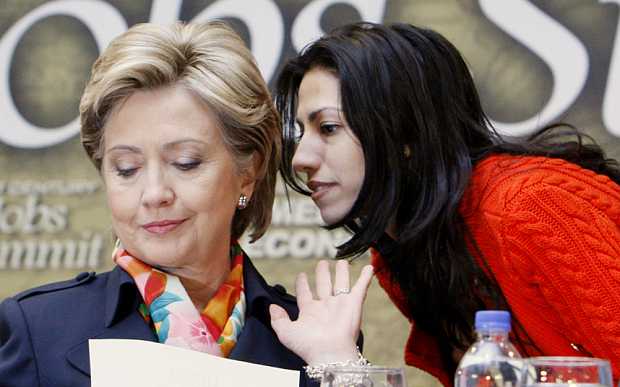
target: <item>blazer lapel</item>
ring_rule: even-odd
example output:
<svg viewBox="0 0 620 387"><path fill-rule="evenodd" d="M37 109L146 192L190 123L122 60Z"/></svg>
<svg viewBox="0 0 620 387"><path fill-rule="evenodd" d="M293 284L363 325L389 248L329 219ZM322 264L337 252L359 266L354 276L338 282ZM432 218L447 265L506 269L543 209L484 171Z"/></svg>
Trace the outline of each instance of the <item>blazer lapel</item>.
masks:
<svg viewBox="0 0 620 387"><path fill-rule="evenodd" d="M157 342L157 339L154 333L137 311L136 311L110 328L106 328L101 332L92 336L91 339L131 339ZM89 344L88 339L79 343L73 347L67 352L66 357L67 361L86 375L90 376Z"/></svg>
<svg viewBox="0 0 620 387"><path fill-rule="evenodd" d="M141 297L136 288L131 277L117 266L109 275L105 293L103 319L105 323L103 330L96 331L88 338L79 342L67 351L66 358L69 363L86 375L90 377L90 367L88 339L131 339L158 342L155 334L137 310Z"/></svg>

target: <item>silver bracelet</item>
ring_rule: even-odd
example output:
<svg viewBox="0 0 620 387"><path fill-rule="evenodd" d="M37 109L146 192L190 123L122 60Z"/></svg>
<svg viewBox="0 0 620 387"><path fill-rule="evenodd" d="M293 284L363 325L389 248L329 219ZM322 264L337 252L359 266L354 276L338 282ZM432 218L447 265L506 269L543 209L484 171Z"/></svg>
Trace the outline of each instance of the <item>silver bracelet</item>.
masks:
<svg viewBox="0 0 620 387"><path fill-rule="evenodd" d="M324 372L328 367L338 366L339 367L361 367L370 366L371 364L368 360L364 358L359 349L359 347L356 347L357 353L357 360L349 360L342 362L336 362L314 365L308 365L303 367L308 377L312 379L321 379Z"/></svg>

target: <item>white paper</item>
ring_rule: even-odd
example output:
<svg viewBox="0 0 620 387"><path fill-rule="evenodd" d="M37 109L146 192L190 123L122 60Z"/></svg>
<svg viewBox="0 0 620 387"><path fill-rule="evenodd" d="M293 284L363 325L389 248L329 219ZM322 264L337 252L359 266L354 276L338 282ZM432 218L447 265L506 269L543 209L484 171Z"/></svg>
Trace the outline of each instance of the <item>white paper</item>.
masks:
<svg viewBox="0 0 620 387"><path fill-rule="evenodd" d="M136 340L105 339L97 340L90 339L89 345L91 376L91 387L235 387L296 387L299 383L300 371L290 370L260 365L223 358L199 352L146 341Z"/></svg>

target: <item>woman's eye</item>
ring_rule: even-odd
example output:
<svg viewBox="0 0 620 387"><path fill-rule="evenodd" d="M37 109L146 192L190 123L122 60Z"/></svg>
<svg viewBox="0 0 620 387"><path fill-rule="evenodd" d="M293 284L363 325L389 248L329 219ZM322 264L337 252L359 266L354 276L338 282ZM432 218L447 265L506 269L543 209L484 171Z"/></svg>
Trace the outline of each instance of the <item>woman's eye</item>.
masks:
<svg viewBox="0 0 620 387"><path fill-rule="evenodd" d="M172 164L178 169L182 171L188 171L197 168L201 163L201 161L191 161L187 162L176 162Z"/></svg>
<svg viewBox="0 0 620 387"><path fill-rule="evenodd" d="M339 127L339 125L338 124L328 123L323 123L325 124L321 124L320 128L322 133L325 134L333 134Z"/></svg>
<svg viewBox="0 0 620 387"><path fill-rule="evenodd" d="M116 171L118 176L125 177L130 177L134 175L138 168L118 168L117 166Z"/></svg>

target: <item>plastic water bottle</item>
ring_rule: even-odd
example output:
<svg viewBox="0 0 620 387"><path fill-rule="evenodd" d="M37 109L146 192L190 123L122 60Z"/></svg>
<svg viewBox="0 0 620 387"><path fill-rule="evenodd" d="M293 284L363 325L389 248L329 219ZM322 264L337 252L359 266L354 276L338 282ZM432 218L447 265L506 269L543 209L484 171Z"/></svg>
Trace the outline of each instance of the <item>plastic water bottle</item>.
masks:
<svg viewBox="0 0 620 387"><path fill-rule="evenodd" d="M516 387L520 385L522 363L521 356L509 340L508 335L511 329L510 318L510 313L506 311L477 311L475 318L475 326L477 339L462 357L456 372L454 381L455 387Z"/></svg>

